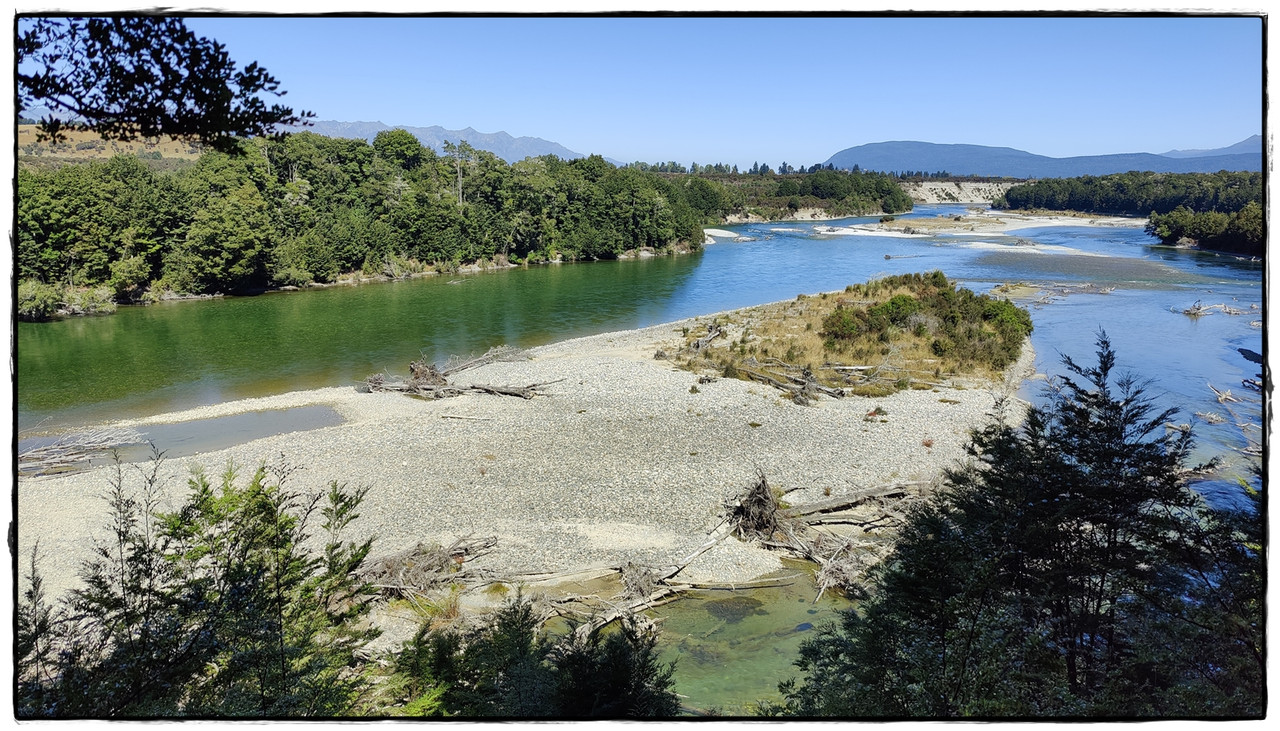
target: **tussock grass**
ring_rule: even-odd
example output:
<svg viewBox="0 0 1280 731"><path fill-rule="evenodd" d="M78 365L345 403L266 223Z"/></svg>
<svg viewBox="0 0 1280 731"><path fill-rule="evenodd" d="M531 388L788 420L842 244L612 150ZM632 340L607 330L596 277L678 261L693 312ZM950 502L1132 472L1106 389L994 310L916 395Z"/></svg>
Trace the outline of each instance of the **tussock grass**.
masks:
<svg viewBox="0 0 1280 731"><path fill-rule="evenodd" d="M799 296L794 300L741 310L684 332L686 347L707 334L714 324L727 333L695 352L687 347L675 362L695 372L714 372L723 377L749 379L753 373L793 384L807 380L851 394L878 398L908 388L929 389L957 375L979 378L995 378L1017 358L1032 327L1029 314L1011 303L955 287L940 270L924 274L906 274L849 286L843 292Z"/></svg>

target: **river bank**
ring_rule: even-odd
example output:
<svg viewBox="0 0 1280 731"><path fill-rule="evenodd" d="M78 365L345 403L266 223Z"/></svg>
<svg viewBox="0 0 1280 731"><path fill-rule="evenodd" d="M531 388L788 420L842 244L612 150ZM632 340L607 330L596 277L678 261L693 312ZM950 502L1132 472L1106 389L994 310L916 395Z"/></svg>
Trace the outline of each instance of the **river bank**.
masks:
<svg viewBox="0 0 1280 731"><path fill-rule="evenodd" d="M1143 228L1147 222L1144 218L1065 213L1033 215L975 208L965 215L925 217L895 217L876 223L819 227L814 230L829 235L936 236L944 234L965 234L1006 235L1017 230L1068 226Z"/></svg>
<svg viewBox="0 0 1280 731"><path fill-rule="evenodd" d="M135 427L310 405L329 405L344 417L343 424L273 436L163 464L168 508L185 497L187 478L198 466L217 476L232 462L245 474L262 462L281 459L304 468L292 478L293 487L314 492L332 480L370 487L352 538L376 536L374 554L395 552L422 541L446 544L461 535L497 536L496 550L480 559L495 576L605 569L631 562L658 567L674 565L702 545L723 516L723 504L747 486L760 468L795 506L837 497L895 480L932 480L962 455L970 428L980 425L1008 385L903 392L884 398L823 399L814 407L795 406L768 386L721 378L700 384L696 375L653 357L657 348L677 348L684 329L708 317L583 338L532 349L527 360L489 364L457 376L459 385L552 383L533 400L477 394L429 402L391 393L360 393L350 387L333 387L223 403L114 424ZM112 468L100 467L73 474L19 479L17 513L20 556L39 540L47 589L55 596L78 584L76 573L107 521L103 495ZM680 576L687 581L743 582L781 569L780 556L730 539L699 557ZM1030 348L1014 373L1025 375ZM888 413L870 421L865 415L878 408Z"/></svg>

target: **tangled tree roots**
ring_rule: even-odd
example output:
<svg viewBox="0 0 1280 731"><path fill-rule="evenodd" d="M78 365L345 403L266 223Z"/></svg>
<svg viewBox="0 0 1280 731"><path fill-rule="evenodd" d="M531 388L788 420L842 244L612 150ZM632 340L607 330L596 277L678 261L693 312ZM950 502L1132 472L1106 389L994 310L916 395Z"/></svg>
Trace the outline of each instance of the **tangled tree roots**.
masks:
<svg viewBox="0 0 1280 731"><path fill-rule="evenodd" d="M655 593L659 589L660 577L650 567L639 565L629 561L621 569L620 576L624 589L623 596L632 599L644 599Z"/></svg>
<svg viewBox="0 0 1280 731"><path fill-rule="evenodd" d="M791 508L784 507L779 501L781 494L770 487L762 470L758 470L756 479L743 493L725 504L727 511L725 522L734 534L767 548L783 550L797 557L817 564L818 599L829 589L853 595L868 569L884 559L888 544L874 538L865 539L854 535L833 534L817 526L840 524L861 528L861 533L872 533L901 522L901 516L907 505L920 499L918 489L927 484L922 482L900 482L877 486L849 495ZM859 514L845 512L856 508Z"/></svg>
<svg viewBox="0 0 1280 731"><path fill-rule="evenodd" d="M782 511L777 497L768 483L763 470L758 470L756 480L739 496L725 505L728 510L728 520L734 531L744 539L767 541L773 540L777 534L784 532Z"/></svg>

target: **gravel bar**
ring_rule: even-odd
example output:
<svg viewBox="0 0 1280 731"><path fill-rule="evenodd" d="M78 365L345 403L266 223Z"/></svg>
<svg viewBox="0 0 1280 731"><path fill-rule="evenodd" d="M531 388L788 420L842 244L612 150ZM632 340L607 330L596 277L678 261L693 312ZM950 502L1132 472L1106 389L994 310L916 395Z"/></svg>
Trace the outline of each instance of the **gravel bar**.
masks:
<svg viewBox="0 0 1280 731"><path fill-rule="evenodd" d="M932 480L962 456L969 431L983 423L1000 393L1011 394L1033 361L1029 343L1004 384L903 392L880 398L821 399L812 407L794 405L768 386L723 378L699 385L697 375L653 357L658 347L673 352L681 343L681 328L710 320L713 316L560 342L529 351L529 360L491 364L454 375L454 385L555 383L534 399L474 394L434 401L392 393L361 393L347 386L230 402L114 424L139 426L317 404L332 405L346 420L340 425L262 438L230 448L168 461L161 467L171 507L184 497L190 471L202 466L213 477L234 463L245 478L259 464L283 459L304 468L290 478L293 488L322 490L331 480L370 487L351 537L375 536L374 554L400 550L421 541L446 543L462 535L497 535L497 548L476 564L499 574L566 571L636 562L657 567L675 564L698 548L721 520L723 503L749 485L758 469L796 505L836 497L894 480ZM108 466L65 475L18 479L18 542L24 573L28 549L38 540L48 590L53 597L78 584L77 569L90 554L94 535L105 536ZM729 539L691 564L680 577L692 581L742 582L781 569L778 555ZM867 418L877 406L888 415Z"/></svg>

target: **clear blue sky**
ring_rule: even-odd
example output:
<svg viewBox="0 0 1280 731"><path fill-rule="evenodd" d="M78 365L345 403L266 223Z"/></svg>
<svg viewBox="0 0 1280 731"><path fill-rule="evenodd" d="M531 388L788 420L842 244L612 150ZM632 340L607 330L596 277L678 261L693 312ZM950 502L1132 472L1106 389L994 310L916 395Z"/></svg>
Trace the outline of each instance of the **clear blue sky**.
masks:
<svg viewBox="0 0 1280 731"><path fill-rule="evenodd" d="M598 153L622 161L652 161L814 164L851 145L897 140L1006 146L1055 157L1227 146L1262 131L1262 22L1256 18L440 18L219 18L190 18L194 31L221 41L239 64L257 60L282 82L288 104L315 112L318 119L499 131L549 139L581 153Z"/></svg>

